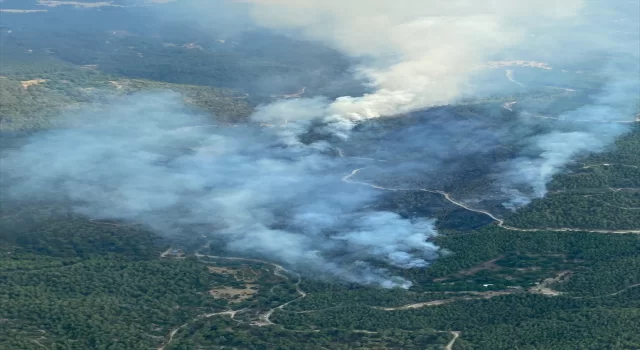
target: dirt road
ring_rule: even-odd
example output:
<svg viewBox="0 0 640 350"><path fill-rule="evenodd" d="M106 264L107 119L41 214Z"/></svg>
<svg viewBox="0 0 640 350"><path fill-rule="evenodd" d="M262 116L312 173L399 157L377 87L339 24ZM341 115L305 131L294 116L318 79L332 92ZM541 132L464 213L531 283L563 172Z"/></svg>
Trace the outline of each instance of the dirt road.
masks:
<svg viewBox="0 0 640 350"><path fill-rule="evenodd" d="M299 295L299 297L270 309L266 312L258 317L258 321L252 323L253 325L260 326L274 325L274 323L269 319L276 310L281 310L289 304L306 297L307 293L300 288L301 276L297 273L286 269L282 266L272 262L257 259L247 258L206 255L195 253L196 257L240 261L244 261L260 263L272 266L274 267L273 274L284 279L290 280L290 278L282 273L283 272L295 275L297 279L295 285L296 291Z"/></svg>
<svg viewBox="0 0 640 350"><path fill-rule="evenodd" d="M365 168L360 168L354 170L349 174L342 178L342 181L353 184L362 185L381 190L392 191L421 191L438 194L442 196L451 203L466 210L482 214L492 219L500 227L508 230L524 232L540 232L544 231L561 232L582 232L624 234L640 234L640 229L616 230L595 229L587 228L570 228L566 227L558 228L552 228L548 227L542 228L520 228L507 225L504 220L500 218L488 211L480 209L473 208L459 201L452 198L451 194L438 190L420 188L416 189L406 188L389 188L370 183L359 181L353 179L357 174ZM611 189L615 191L620 189Z"/></svg>
<svg viewBox="0 0 640 350"><path fill-rule="evenodd" d="M446 345L445 350L453 350L453 346L458 338L460 337L461 333L462 332L456 331L451 331L449 332L453 335L453 339Z"/></svg>

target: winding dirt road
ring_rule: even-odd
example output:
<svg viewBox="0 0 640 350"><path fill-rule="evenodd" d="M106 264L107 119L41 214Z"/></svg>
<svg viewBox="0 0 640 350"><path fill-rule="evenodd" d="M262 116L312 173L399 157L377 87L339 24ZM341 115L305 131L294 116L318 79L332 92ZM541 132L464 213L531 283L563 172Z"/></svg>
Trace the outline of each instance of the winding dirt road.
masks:
<svg viewBox="0 0 640 350"><path fill-rule="evenodd" d="M274 267L273 274L284 279L291 279L285 273L294 274L297 278L295 285L298 297L287 302L279 305L258 316L258 321L251 322L250 325L257 326L272 326L277 325L269 319L276 310L282 310L288 305L309 295L303 290L299 286L302 280L299 274L286 269L278 264L264 260L248 258L207 255L196 253L195 256L199 258L206 258L237 261L243 261L254 262L269 265ZM415 309L443 305L463 300L469 300L490 299L496 297L523 292L518 290L505 290L503 291L477 292L463 292L466 293L475 294L478 296L466 296L455 298L428 301L426 302L414 303L393 307L389 307L367 306L374 309L386 311L398 311ZM156 350L164 350L174 339L176 334L183 328L194 322L206 318L223 315L229 315L232 319L239 313L248 309L243 309L239 310L228 310L220 312L199 315L182 325L172 330L169 334L165 343L161 346ZM589 299L614 296L633 288L639 287L640 284L635 284L618 291L606 295L593 297L570 297L574 299ZM452 334L453 338L443 349L452 349L455 343L461 336L461 331L438 331ZM551 280L557 281L568 273L568 271L564 271L554 278L546 280L540 285L546 287ZM328 308L315 310L295 311L290 311L294 313L305 313L318 312L330 309L342 307L336 306ZM376 334L378 332L362 330L357 332L372 334ZM545 294L553 297L558 296L562 293ZM529 294L537 291L529 290ZM313 330L313 332L319 332L319 330Z"/></svg>
<svg viewBox="0 0 640 350"><path fill-rule="evenodd" d="M178 327L172 330L169 334L167 342L161 346L156 349L159 350L164 350L173 340L175 336L179 330L196 321L201 319L208 318L219 315L230 315L233 320L236 314L240 312L246 310L244 309L240 310L229 310L221 312L213 313L198 315L193 319Z"/></svg>
<svg viewBox="0 0 640 350"><path fill-rule="evenodd" d="M266 312L258 317L259 321L252 323L253 325L260 326L274 325L274 323L269 319L276 310L281 310L288 305L307 296L307 293L300 288L300 284L302 280L300 275L297 273L286 269L281 265L271 262L257 259L247 258L206 255L196 253L195 256L199 258L205 258L229 260L254 262L269 265L274 267L273 274L284 279L290 280L290 278L282 273L283 272L295 275L297 279L295 285L296 291L299 295L299 297L270 309Z"/></svg>
<svg viewBox="0 0 640 350"><path fill-rule="evenodd" d="M294 273L297 277L297 281L295 285L296 290L299 295L299 297L291 300L276 307L269 310L265 313L259 316L259 322L255 322L254 325L260 326L271 325L276 325L270 319L270 318L275 310L281 310L288 305L307 296L307 293L302 290L299 286L301 282L301 278L299 274ZM285 275L280 274L277 266L274 270L274 275L287 279L290 279Z"/></svg>
<svg viewBox="0 0 640 350"><path fill-rule="evenodd" d="M460 337L461 333L460 331L451 331L449 332L453 335L453 339L446 345L445 350L453 350L453 347L458 338Z"/></svg>
<svg viewBox="0 0 640 350"><path fill-rule="evenodd" d="M270 320L271 315L278 309L282 310L283 308L291 303L307 296L307 293L300 288L301 276L297 273L289 270L278 264L271 262L258 259L235 257L230 257L199 254L201 253L195 253L196 258L205 258L225 260L254 262L269 265L274 267L273 274L279 277L289 280L290 278L282 273L284 272L295 275L297 278L295 285L296 290L299 295L299 297L277 306L258 316L259 321L251 323L251 325L258 326L276 325ZM199 315L182 325L174 329L169 333L167 341L164 344L157 348L157 350L164 350L173 340L176 334L183 328L190 324L199 320L221 315L229 315L233 319L236 315L236 314L246 310L245 308L240 310L228 310L224 311ZM161 254L161 257L166 258L172 248L170 248Z"/></svg>
<svg viewBox="0 0 640 350"><path fill-rule="evenodd" d="M350 174L343 177L342 181L353 184L361 185L385 191L422 191L440 195L451 203L466 210L482 214L492 219L500 227L510 230L526 232L552 231L563 232L573 231L578 232L615 233L640 233L640 230L611 230L564 228L545 228L529 229L513 227L505 224L504 220L485 210L473 208L459 201L452 198L451 194L443 191L430 189L392 188L385 187L370 183L354 180L355 176L364 168L354 169ZM195 253L196 258L204 258L251 262L269 265L273 267L273 274L284 279L291 280L285 273L294 275L298 278L295 286L298 297L275 307L258 316L258 321L252 322L251 325L258 326L271 326L276 324L269 319L276 310L282 310L288 305L307 296L307 293L300 288L301 278L299 274L289 270L278 264L268 261L250 258L217 256ZM486 299L516 293L516 291L498 291L494 292L488 292L476 297L469 297L455 298L408 304L396 307L371 307L379 310L392 311L407 310L442 305L462 300ZM222 315L230 315L232 319L242 310L232 310L200 315L188 322L174 329L169 333L167 342L156 350L164 350L173 340L178 331L191 323L201 319ZM454 338L445 346L445 350L452 350L455 343L460 337L461 331L441 331L450 333ZM615 296L627 290L640 286L640 283L607 295L595 297ZM322 311L323 309L294 312L297 313L304 313ZM166 257L171 249L161 253L161 257ZM338 150L340 156L344 156L343 150ZM377 332L363 331L362 332L373 334ZM576 299L586 299L577 296Z"/></svg>
<svg viewBox="0 0 640 350"><path fill-rule="evenodd" d="M405 188L389 188L365 182L357 181L353 179L359 172L366 168L360 168L354 170L349 174L342 178L342 181L353 184L362 185L381 190L392 191L421 191L438 194L442 196L451 203L466 210L482 214L492 219L500 227L508 230L524 232L540 232L544 231L563 232L583 232L615 234L640 234L640 229L616 230L595 229L585 228L569 228L565 227L559 228L520 228L507 225L504 220L500 218L488 211L480 209L473 208L459 201L452 198L451 194L439 190L425 189L421 188L417 189ZM611 189L615 191L620 189Z"/></svg>

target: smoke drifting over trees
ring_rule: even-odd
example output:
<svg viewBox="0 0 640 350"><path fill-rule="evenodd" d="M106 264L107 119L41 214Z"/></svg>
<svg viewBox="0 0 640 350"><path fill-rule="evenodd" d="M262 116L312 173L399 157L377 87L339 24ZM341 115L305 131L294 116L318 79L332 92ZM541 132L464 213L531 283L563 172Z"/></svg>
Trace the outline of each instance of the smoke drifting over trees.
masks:
<svg viewBox="0 0 640 350"><path fill-rule="evenodd" d="M611 8L625 8L624 20L613 21L624 14L615 11L603 22L611 26L599 29L600 37L591 45L577 38L576 28L593 29L588 22L601 4L578 1L409 1L258 1L242 4L257 24L296 37L319 41L359 60L356 71L369 82L370 93L360 96L345 96L332 100L320 97L277 102L257 107L249 125L198 127L211 122L186 110L177 96L169 94L140 94L115 102L109 110L86 109L73 116L71 126L35 135L26 146L6 156L2 163L14 197L55 199L62 195L77 203L76 211L96 218L114 218L144 223L167 235L185 231L223 238L229 251L268 257L302 269L361 283L407 287L411 283L374 264L381 263L400 268L425 267L439 255L439 248L427 240L436 234L432 218L404 218L394 213L369 208L380 196L379 190L340 181L355 168L346 158L336 157L336 142L349 142L359 122L381 117L390 117L446 104L482 94L486 63L537 50L562 53L552 35L565 43L563 49L601 55L611 48L606 40L625 40L614 47L621 58L610 58L601 73L604 86L580 107L553 117L558 119L537 133L538 122L526 119L537 110L524 111L507 127L494 129L482 122L446 125L447 138L438 137L388 142L397 153L407 146L425 150L437 160L393 165L378 173L382 180L391 178L398 169L436 175L440 167L450 167L457 157L481 154L507 140L518 143L522 151L516 158L495 167L493 176L507 206L515 208L545 194L546 183L578 155L605 149L631 126L638 104L638 57L637 13L628 12L628 2L614 1ZM220 3L190 0L178 5L196 21L206 21L202 14L225 9ZM455 136L470 132L472 144L459 149ZM323 134L322 140L310 142L303 140L307 133ZM500 84L487 85L486 90L505 92ZM563 65L572 63L567 55L562 55ZM430 136L429 132L404 134ZM260 128L261 123L277 127Z"/></svg>
<svg viewBox="0 0 640 350"><path fill-rule="evenodd" d="M63 195L77 204L74 211L96 218L113 218L144 223L159 232L172 235L188 229L192 234L215 235L225 240L230 251L274 258L287 264L357 282L407 286L410 282L390 277L383 269L371 267L364 260L377 260L400 268L424 267L438 255L438 248L426 240L435 234L432 221L421 219L409 220L389 212L370 211L363 208L375 201L378 192L364 187L355 187L341 181L340 175L349 169L343 161L324 154L321 147L293 145L276 133L277 129L261 129L255 125L231 127L198 127L208 120L186 112L178 95L171 94L133 95L107 110L81 112L74 126L35 136L27 146L5 158L3 163L15 183L9 193L16 198L54 200Z"/></svg>

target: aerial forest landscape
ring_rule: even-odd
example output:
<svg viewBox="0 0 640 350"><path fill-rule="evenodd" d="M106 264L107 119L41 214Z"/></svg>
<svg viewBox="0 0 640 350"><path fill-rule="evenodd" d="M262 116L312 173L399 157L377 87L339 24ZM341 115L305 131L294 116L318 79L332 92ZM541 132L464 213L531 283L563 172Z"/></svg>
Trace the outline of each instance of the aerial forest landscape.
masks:
<svg viewBox="0 0 640 350"><path fill-rule="evenodd" d="M640 3L636 0L395 0L0 0L0 350L202 350L206 349L277 350L608 350L640 350Z"/></svg>

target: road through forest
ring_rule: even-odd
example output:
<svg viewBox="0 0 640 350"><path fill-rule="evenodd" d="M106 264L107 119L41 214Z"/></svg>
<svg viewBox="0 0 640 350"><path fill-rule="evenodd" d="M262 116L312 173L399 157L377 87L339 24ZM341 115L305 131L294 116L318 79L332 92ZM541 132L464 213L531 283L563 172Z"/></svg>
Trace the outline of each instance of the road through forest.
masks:
<svg viewBox="0 0 640 350"><path fill-rule="evenodd" d="M570 228L566 227L558 228L520 228L507 225L504 220L500 218L488 211L480 209L473 208L459 201L452 198L451 194L443 191L430 189L418 188L420 189L402 188L389 188L370 183L359 181L353 179L357 174L365 168L359 168L354 170L349 174L342 178L342 181L353 184L362 185L381 190L392 191L420 191L438 194L442 196L451 203L466 210L482 214L492 219L500 227L508 230L526 232L541 232L545 231L566 232L583 232L602 233L625 234L640 234L640 229L618 230L590 229L591 228Z"/></svg>
<svg viewBox="0 0 640 350"><path fill-rule="evenodd" d="M376 189L387 191L421 191L440 195L453 205L469 211L485 215L493 220L500 227L508 230L526 232L540 232L544 231L567 232L592 232L597 233L640 234L640 229L624 230L614 230L571 228L520 228L507 225L503 219L488 211L474 208L453 198L451 194L440 190L420 188L389 188L370 183L355 180L354 177L365 168L358 168L342 178L342 182L370 187ZM299 287L302 280L300 275L278 264L264 260L248 258L207 255L196 253L197 258L203 258L242 261L264 264L273 266L273 274L284 279L291 279L285 273L295 275L297 279L295 286L298 297L270 309L258 316L258 321L252 322L253 326L270 326L277 325L269 319L276 310L283 310L286 306L307 296L306 292ZM493 292L489 294L476 297L455 298L416 303L395 307L371 307L379 310L388 311L397 311L442 305L460 300L479 299L486 299L498 296L515 293L512 290L503 292ZM230 310L214 313L199 315L190 321L172 330L169 334L166 342L157 350L164 350L173 340L178 331L189 324L198 320L215 316L228 315L233 319L237 313L244 311L244 310ZM458 331L442 331L450 333L454 338L445 346L445 350L452 350L456 341L462 333ZM630 289L640 286L636 284L606 296L614 296ZM161 258L167 258L170 248L161 254ZM309 310L297 313L319 312L323 310ZM344 157L342 150L338 150L340 156ZM359 159L376 160L368 158L357 158ZM362 331L370 334L376 332Z"/></svg>

